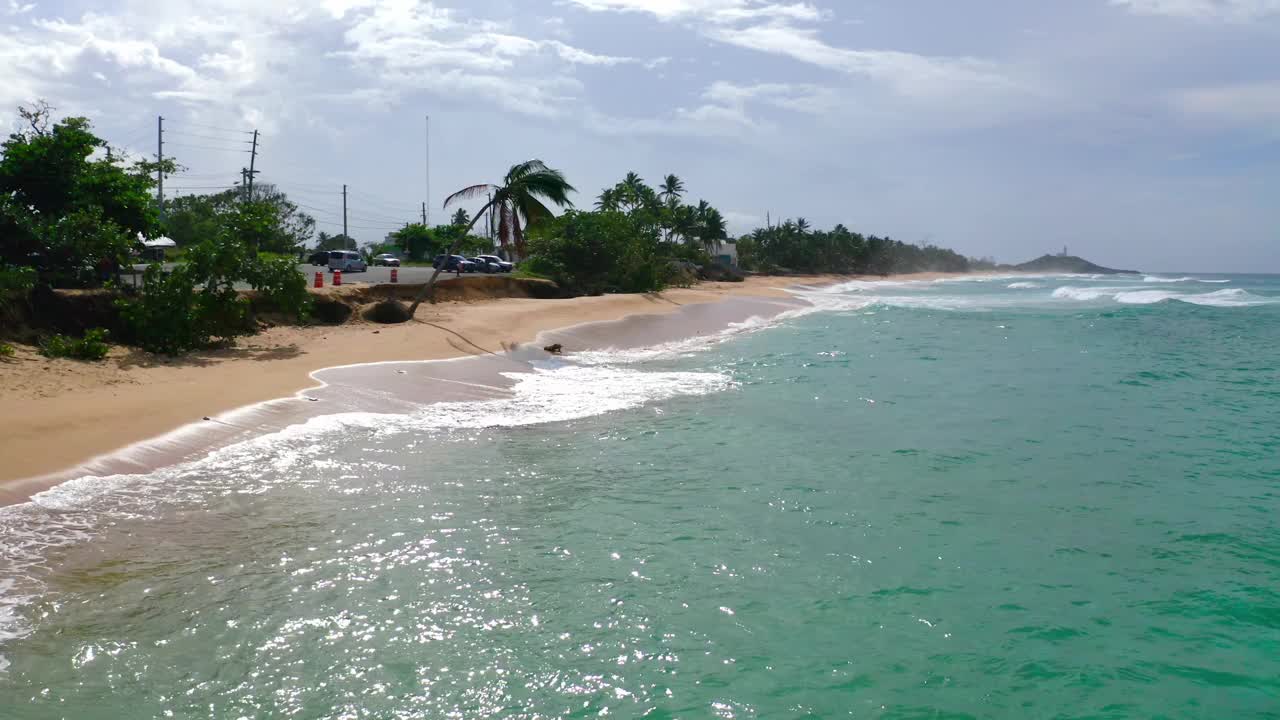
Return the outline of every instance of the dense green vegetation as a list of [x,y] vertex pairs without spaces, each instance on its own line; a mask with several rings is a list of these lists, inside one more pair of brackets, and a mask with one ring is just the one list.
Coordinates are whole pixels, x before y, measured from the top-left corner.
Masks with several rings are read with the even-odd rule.
[[249,313],[250,301],[236,289],[238,283],[247,284],[259,293],[267,303],[281,311],[300,318],[306,314],[310,303],[304,277],[296,270],[296,258],[259,253],[252,244],[255,238],[261,238],[271,224],[270,218],[263,218],[253,204],[247,204],[243,211],[232,210],[216,235],[187,248],[182,262],[167,273],[161,264],[150,265],[145,273],[143,290],[139,297],[120,299],[119,305],[133,341],[144,348],[156,352],[179,354],[254,332]]
[[[216,236],[232,222],[244,223],[247,216],[253,216],[253,233],[244,239],[260,251],[282,254],[298,254],[308,246],[314,233],[315,220],[303,211],[274,185],[263,183],[254,186],[251,198],[243,190],[233,189],[209,195],[193,195],[176,198],[166,203],[165,233],[180,247],[186,247]],[[352,246],[340,244],[344,236],[338,236],[339,243],[328,250]]]
[[[293,253],[308,241],[315,223],[272,186],[258,186],[250,199],[234,192],[175,200],[167,223],[162,221],[152,193],[156,171],[174,172],[176,163],[130,162],[120,157],[107,142],[94,135],[88,119],[75,117],[55,122],[47,104],[19,111],[26,126],[0,145],[0,310],[36,286],[55,288],[113,285],[143,239],[170,233],[184,249],[182,259],[171,272],[156,263],[147,269],[142,290],[119,286],[118,303],[128,339],[150,350],[176,354],[255,331],[248,312],[249,302],[235,286],[251,286],[273,307],[296,316],[305,313],[308,298],[302,276],[296,271],[294,258],[271,253]],[[105,355],[105,333],[90,331],[78,340],[56,335],[44,339],[43,352],[56,356],[91,357]]]
[[692,280],[691,267],[711,264],[710,254],[729,238],[723,215],[704,200],[693,206],[682,203],[686,185],[675,175],[668,175],[657,192],[633,172],[612,188],[605,189],[598,198],[596,211],[572,211],[562,216],[533,226],[530,231],[529,258],[523,267],[529,271],[553,279],[570,293],[638,292],[657,291],[670,284],[684,284]]
[[51,107],[43,104],[19,111],[26,127],[11,134],[0,147],[0,273],[13,272],[15,268],[31,268],[40,284],[58,287],[80,287],[93,285],[113,276],[137,243],[139,234],[150,237],[159,233],[158,218],[151,195],[152,179],[158,165],[143,161],[127,163],[114,153],[110,145],[93,134],[88,119],[75,117],[53,122]]
[[811,273],[866,274],[881,275],[926,271],[949,272],[967,272],[972,261],[951,250],[930,245],[918,246],[872,235],[864,236],[839,225],[829,231],[816,231],[802,218],[753,231],[736,241],[740,264],[747,269],[765,272],[789,271]]

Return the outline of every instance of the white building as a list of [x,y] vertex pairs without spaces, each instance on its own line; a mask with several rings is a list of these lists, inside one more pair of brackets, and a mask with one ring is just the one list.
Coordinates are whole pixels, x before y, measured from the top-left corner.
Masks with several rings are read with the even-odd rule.
[[731,267],[737,267],[739,263],[739,258],[735,240],[726,240],[721,242],[719,248],[714,252],[713,257],[718,263]]

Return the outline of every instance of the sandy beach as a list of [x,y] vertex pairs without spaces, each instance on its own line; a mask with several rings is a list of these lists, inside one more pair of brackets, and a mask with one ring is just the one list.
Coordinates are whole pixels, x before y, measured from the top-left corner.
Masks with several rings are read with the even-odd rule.
[[[357,320],[339,326],[273,327],[232,347],[172,359],[118,346],[101,364],[47,359],[26,347],[0,365],[8,390],[6,411],[0,418],[0,505],[24,501],[36,492],[76,475],[143,470],[145,466],[86,465],[112,452],[240,408],[291,396],[319,384],[313,374],[323,369],[371,363],[419,361],[492,355],[499,356],[552,330],[626,318],[657,318],[691,307],[736,298],[792,298],[786,287],[834,282],[834,277],[754,277],[743,283],[703,283],[691,288],[644,295],[612,295],[556,300],[510,298],[424,305],[413,322],[401,325],[379,325]],[[664,335],[638,338],[631,345],[667,341],[673,333],[695,334],[708,328],[668,327]],[[604,342],[570,335],[563,340],[566,351],[573,352],[576,343]],[[268,428],[300,420],[296,413],[278,418]],[[734,318],[705,315],[703,323],[726,323]],[[894,279],[933,279],[941,275],[921,274]],[[613,331],[635,334],[635,326]]]

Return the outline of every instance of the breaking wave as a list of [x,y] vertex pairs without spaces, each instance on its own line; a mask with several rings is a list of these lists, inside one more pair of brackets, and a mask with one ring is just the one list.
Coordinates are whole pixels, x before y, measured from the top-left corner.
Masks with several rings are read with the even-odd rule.
[[1087,288],[1064,286],[1055,290],[1053,294],[1054,298],[1085,302],[1109,299],[1122,304],[1137,305],[1147,305],[1171,301],[1175,301],[1211,307],[1242,307],[1271,304],[1277,301],[1270,298],[1254,295],[1242,289],[1227,289],[1203,294],[1185,293],[1168,290],[1152,290],[1136,288]]
[[1154,275],[1144,276],[1144,282],[1149,283],[1157,283],[1161,284],[1180,283],[1194,282],[1216,284],[1226,284],[1232,282],[1227,279],[1203,279],[1191,277],[1168,278]]

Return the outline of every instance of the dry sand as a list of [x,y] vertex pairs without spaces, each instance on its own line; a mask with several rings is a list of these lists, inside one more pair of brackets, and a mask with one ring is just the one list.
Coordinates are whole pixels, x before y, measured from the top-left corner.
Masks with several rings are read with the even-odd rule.
[[[647,295],[613,295],[565,300],[508,299],[423,305],[413,323],[387,326],[355,321],[337,327],[275,327],[231,347],[172,359],[126,348],[115,348],[107,360],[97,363],[45,359],[28,348],[19,348],[14,358],[0,360],[0,377],[4,378],[6,408],[0,421],[0,505],[20,502],[56,480],[53,475],[118,449],[237,408],[289,396],[318,384],[310,375],[319,369],[373,362],[431,360],[497,353],[554,329],[633,316],[669,314],[687,306],[716,302],[731,297],[789,297],[785,287],[833,281],[830,277],[749,278],[746,283],[709,283]],[[910,278],[927,279],[940,276],[928,273]]]

